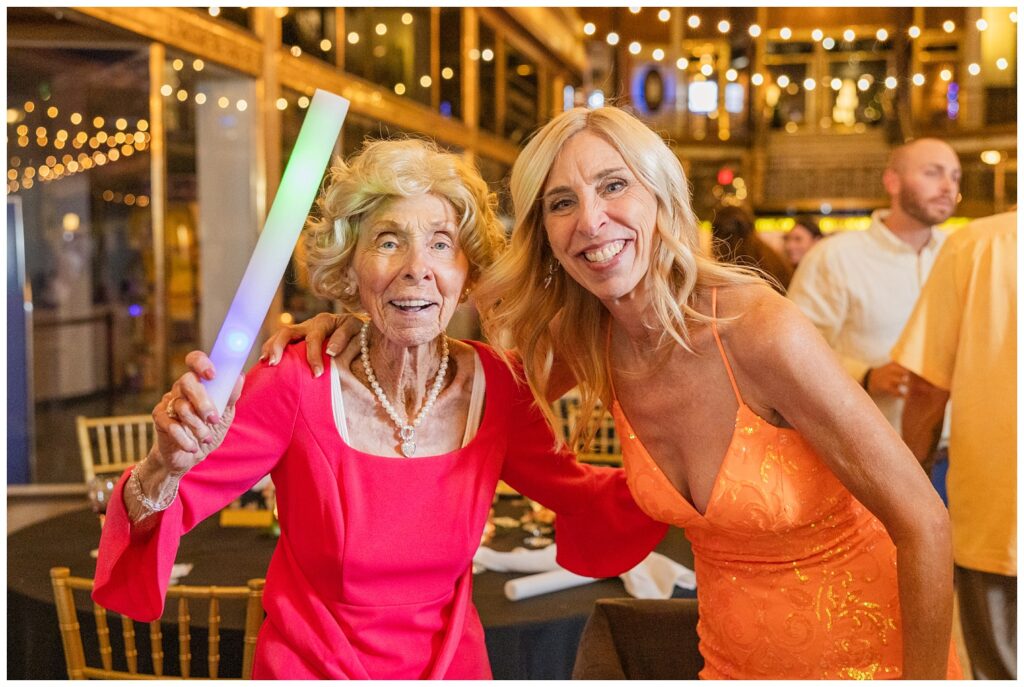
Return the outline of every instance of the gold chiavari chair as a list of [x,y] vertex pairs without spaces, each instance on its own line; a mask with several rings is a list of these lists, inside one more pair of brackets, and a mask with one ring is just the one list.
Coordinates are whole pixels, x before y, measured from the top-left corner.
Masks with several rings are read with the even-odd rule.
[[[245,601],[246,607],[241,679],[251,678],[256,638],[264,616],[262,605],[264,579],[253,579],[245,586],[194,586],[176,585],[168,588],[167,601],[177,601],[179,662],[180,678],[210,679],[219,677],[221,659],[220,650],[221,601]],[[50,573],[69,679],[167,679],[165,672],[161,619],[148,623],[153,672],[140,673],[134,620],[115,614],[120,620],[127,671],[115,670],[107,609],[93,602],[101,667],[87,665],[74,597],[74,591],[92,592],[94,580],[71,576],[68,567],[53,567]],[[208,676],[191,676],[191,601],[207,600],[208,636]]]
[[[622,465],[621,445],[612,416],[600,403],[594,410],[594,415],[598,422],[596,433],[587,451],[578,453],[578,459],[583,462],[598,463],[612,465]],[[555,414],[561,421],[562,436],[566,444],[570,442],[572,431],[580,417],[580,398],[574,388],[554,403]]]
[[76,420],[80,452],[85,482],[91,481],[97,474],[120,473],[143,459],[155,440],[154,425],[151,415],[133,415],[87,418],[79,415]]

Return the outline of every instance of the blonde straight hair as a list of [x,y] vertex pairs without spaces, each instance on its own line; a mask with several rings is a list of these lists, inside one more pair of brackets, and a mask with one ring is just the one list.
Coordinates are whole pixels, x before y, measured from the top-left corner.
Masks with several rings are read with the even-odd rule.
[[545,396],[555,353],[575,375],[581,398],[580,419],[572,430],[571,448],[587,447],[598,427],[594,412],[599,402],[610,403],[610,372],[606,366],[606,309],[601,301],[557,267],[545,230],[541,198],[546,180],[559,151],[570,138],[585,130],[601,137],[620,153],[628,167],[655,197],[658,205],[650,266],[644,278],[655,320],[645,325],[661,331],[659,350],[666,352],[673,343],[691,351],[688,321],[707,322],[712,319],[691,307],[698,289],[707,286],[760,282],[751,270],[719,264],[704,254],[700,246],[699,225],[690,203],[691,189],[679,160],[661,137],[632,115],[613,106],[596,109],[575,108],[556,117],[533,136],[514,164],[509,185],[516,216],[509,249],[494,263],[477,288],[476,298],[487,338],[507,360],[513,348],[521,359],[523,372],[538,405],[554,430],[558,422]]

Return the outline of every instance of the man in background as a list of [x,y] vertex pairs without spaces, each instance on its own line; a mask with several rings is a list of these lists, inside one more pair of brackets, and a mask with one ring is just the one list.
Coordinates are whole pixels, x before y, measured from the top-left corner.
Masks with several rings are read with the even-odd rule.
[[907,371],[890,359],[890,350],[903,329],[946,235],[935,227],[950,218],[958,203],[961,166],[954,149],[938,139],[924,138],[903,145],[893,150],[882,180],[891,201],[889,209],[873,212],[870,227],[865,231],[838,233],[814,246],[800,262],[787,294],[815,325],[841,358],[847,372],[864,386],[890,423],[899,431],[908,378]]
[[956,585],[964,639],[975,679],[1016,679],[1016,365],[1017,347],[1016,296],[1017,212],[1011,212],[979,220],[953,234],[943,248],[905,330],[892,350],[892,359],[912,373],[902,421],[903,439],[922,463],[932,454],[941,430],[946,401],[951,399],[951,423],[947,488],[953,535]]

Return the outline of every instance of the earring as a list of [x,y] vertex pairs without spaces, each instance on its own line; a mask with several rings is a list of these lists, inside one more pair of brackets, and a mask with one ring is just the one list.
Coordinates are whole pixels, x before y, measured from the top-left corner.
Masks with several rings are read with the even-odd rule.
[[468,299],[471,293],[472,289],[470,287],[466,287],[468,288],[465,288],[462,294],[461,301],[464,302]]
[[560,267],[560,263],[554,258],[552,258],[547,267],[546,274],[543,284],[544,290],[548,289],[554,276]]
[[350,283],[344,288],[343,292],[347,295],[351,296],[355,294],[356,289],[354,284]]

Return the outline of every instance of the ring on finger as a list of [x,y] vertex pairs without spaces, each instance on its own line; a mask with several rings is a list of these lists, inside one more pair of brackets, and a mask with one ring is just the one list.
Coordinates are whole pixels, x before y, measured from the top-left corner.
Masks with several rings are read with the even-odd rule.
[[168,418],[174,420],[178,419],[178,415],[174,408],[174,403],[181,397],[172,397],[167,403],[165,408],[165,412]]

